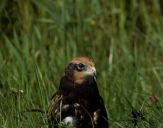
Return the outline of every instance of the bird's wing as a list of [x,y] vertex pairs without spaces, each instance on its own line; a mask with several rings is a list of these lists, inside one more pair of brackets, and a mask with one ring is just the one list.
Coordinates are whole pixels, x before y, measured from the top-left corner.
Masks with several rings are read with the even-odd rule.
[[60,116],[56,114],[59,113],[60,109],[60,107],[62,100],[62,95],[55,93],[57,94],[54,94],[52,98],[51,97],[51,101],[48,109],[48,118],[49,128],[57,128],[57,125],[59,121],[58,122],[58,118],[61,118],[57,116]]
[[103,99],[100,97],[100,104],[98,108],[93,112],[93,121],[96,127],[100,127],[107,128],[108,126],[108,119],[106,109],[104,105]]

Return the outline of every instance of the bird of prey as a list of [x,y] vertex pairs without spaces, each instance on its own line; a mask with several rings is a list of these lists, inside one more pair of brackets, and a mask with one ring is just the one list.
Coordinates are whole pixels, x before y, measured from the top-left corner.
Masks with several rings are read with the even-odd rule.
[[86,57],[75,57],[75,58],[71,60],[65,69],[65,73],[64,75],[61,79],[59,88],[56,93],[52,97],[48,112],[48,122],[49,128],[57,128],[61,127],[57,124],[64,124],[68,125],[72,128],[108,128],[108,119],[106,110],[104,104],[103,100],[100,95],[97,86],[95,79],[96,75],[96,71],[94,63],[92,60]]

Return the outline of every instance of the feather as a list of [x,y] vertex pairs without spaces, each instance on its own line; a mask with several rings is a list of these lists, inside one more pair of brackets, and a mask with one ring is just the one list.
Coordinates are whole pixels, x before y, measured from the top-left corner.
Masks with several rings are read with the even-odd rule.
[[[60,85],[58,90],[53,96],[50,103],[48,113],[48,118],[49,128],[59,128],[58,123],[62,123],[66,125],[72,126],[74,128],[108,128],[108,119],[106,110],[104,104],[103,100],[100,95],[97,86],[96,82],[93,75],[95,72],[94,64],[90,59],[84,58],[84,59],[80,57],[81,58],[76,58],[72,60],[66,68],[65,70],[65,74],[61,79]],[[79,79],[83,80],[80,82],[76,82],[76,79],[81,80]],[[85,70],[88,69],[89,67],[89,70]]]

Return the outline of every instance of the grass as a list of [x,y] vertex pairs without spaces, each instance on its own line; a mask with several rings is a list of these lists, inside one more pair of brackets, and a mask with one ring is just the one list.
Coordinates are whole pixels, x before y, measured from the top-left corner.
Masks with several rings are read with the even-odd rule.
[[47,110],[50,98],[58,87],[60,79],[64,72],[64,68],[68,62],[72,57],[81,55],[91,57],[95,62],[99,77],[97,81],[100,92],[105,102],[109,117],[110,128],[163,128],[163,118],[163,57],[163,9],[162,11],[163,3],[159,0],[151,1],[111,0],[93,0],[88,2],[87,0],[58,0],[54,1],[50,0],[31,0],[17,1],[1,0],[0,3],[0,127],[5,128],[39,128],[37,127],[46,128],[47,126],[46,114],[34,112],[28,112],[29,109],[37,109]]

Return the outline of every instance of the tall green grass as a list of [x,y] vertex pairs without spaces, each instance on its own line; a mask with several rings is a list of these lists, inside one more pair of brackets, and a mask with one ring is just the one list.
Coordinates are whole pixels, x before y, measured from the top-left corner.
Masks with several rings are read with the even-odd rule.
[[[97,81],[100,92],[105,102],[108,111],[110,128],[163,128],[163,120],[163,57],[163,3],[159,0],[142,1],[130,0],[100,0],[102,1],[94,0],[89,1],[85,0],[23,0],[15,0],[11,1],[7,0],[1,0],[0,3],[0,126],[3,128],[30,128],[47,127],[46,114],[34,112],[30,112],[27,110],[38,108],[38,109],[47,110],[50,98],[58,87],[60,79],[64,72],[64,68],[70,59],[75,56],[87,56],[92,58],[95,62],[99,77]],[[150,97],[157,97],[156,101],[150,100]]]

